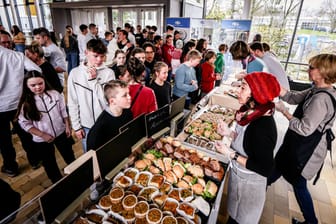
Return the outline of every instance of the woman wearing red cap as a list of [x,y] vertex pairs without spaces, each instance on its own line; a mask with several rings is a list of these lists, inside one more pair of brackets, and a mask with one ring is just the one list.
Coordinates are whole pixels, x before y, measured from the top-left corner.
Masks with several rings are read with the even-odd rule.
[[232,137],[232,142],[230,148],[219,141],[216,145],[218,151],[228,156],[231,161],[231,170],[229,178],[228,201],[228,207],[229,219],[227,223],[257,224],[262,213],[266,196],[266,192],[267,178],[272,171],[273,163],[273,151],[275,147],[277,138],[277,131],[275,122],[273,117],[274,107],[273,99],[279,95],[280,91],[280,87],[278,82],[275,77],[270,74],[262,72],[255,72],[245,76],[238,91],[238,102],[242,105],[235,115],[235,119],[237,123],[235,131],[231,131],[223,121],[219,122],[218,128],[218,132],[224,135]]
[[307,187],[307,180],[311,180],[316,175],[314,185],[318,179],[324,160],[327,154],[327,150],[331,150],[331,142],[333,139],[333,135],[331,131],[335,118],[336,96],[336,90],[332,87],[336,80],[336,55],[332,54],[320,54],[309,59],[309,67],[308,71],[310,80],[314,83],[313,87],[299,92],[289,91],[282,89],[280,93],[281,99],[291,104],[298,105],[293,115],[290,114],[282,102],[277,103],[276,107],[289,121],[289,126],[281,146],[275,158],[275,169],[268,182],[270,184],[274,182],[282,175],[293,187],[294,193],[303,215],[306,221],[302,222],[292,218],[292,224],[307,223],[314,224],[318,223],[315,213],[312,199]]

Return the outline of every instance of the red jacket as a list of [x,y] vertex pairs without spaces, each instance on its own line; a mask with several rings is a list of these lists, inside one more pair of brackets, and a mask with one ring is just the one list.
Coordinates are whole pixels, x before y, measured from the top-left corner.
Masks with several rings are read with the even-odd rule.
[[208,63],[209,62],[204,62],[201,66],[202,73],[201,84],[201,88],[202,92],[207,93],[209,93],[214,87],[215,82],[216,78],[214,70],[214,66]]
[[152,89],[145,86],[144,85],[142,89],[135,100],[134,104],[133,102],[135,97],[141,85],[142,84],[130,84],[129,87],[132,105],[131,110],[134,118],[135,118],[143,113],[147,114],[151,112],[156,111],[158,108],[155,95],[153,90]]
[[163,44],[162,49],[162,58],[165,63],[170,67],[171,67],[171,61],[173,52],[175,48],[173,45],[171,45]]

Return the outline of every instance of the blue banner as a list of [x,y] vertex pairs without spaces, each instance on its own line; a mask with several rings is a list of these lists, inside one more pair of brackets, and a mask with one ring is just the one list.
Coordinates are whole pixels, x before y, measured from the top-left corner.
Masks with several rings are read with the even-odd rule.
[[166,18],[166,25],[171,25],[175,27],[176,28],[190,28],[190,18],[180,18],[176,17],[178,18]]
[[249,31],[251,27],[251,20],[222,20],[222,28],[227,29],[232,29],[244,31]]

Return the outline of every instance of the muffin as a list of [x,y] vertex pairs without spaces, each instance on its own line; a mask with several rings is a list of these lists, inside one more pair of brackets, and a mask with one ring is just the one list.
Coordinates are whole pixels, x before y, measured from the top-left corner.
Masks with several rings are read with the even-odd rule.
[[138,201],[137,202],[137,197],[134,195],[127,195],[122,201],[122,205],[125,210],[133,210],[133,209],[137,203]]
[[150,209],[146,215],[146,219],[149,224],[156,224],[160,223],[160,222],[162,218],[162,214],[161,210],[160,210],[156,208],[151,208],[153,209]]
[[114,203],[119,203],[122,199],[124,196],[124,191],[123,189],[119,187],[115,187],[114,189],[113,187],[109,193],[110,199],[111,197],[111,202]]
[[144,201],[142,201],[138,202],[135,206],[134,211],[136,218],[144,218],[146,215],[149,209],[149,207],[148,203]]

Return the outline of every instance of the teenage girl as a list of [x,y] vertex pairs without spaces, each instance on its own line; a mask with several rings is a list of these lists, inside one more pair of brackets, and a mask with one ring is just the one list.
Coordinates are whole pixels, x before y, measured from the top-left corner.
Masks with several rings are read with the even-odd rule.
[[56,161],[54,143],[66,161],[66,162],[75,161],[74,153],[72,149],[71,134],[71,128],[65,104],[64,97],[58,92],[51,89],[45,81],[45,77],[40,73],[36,71],[30,71],[25,75],[22,94],[19,104],[18,110],[20,113],[18,117],[19,123],[23,129],[33,135],[33,141],[36,149],[41,157],[42,163],[49,179],[54,183],[61,179],[62,175],[59,169]]
[[166,63],[162,62],[156,62],[153,69],[154,71],[153,79],[151,81],[149,87],[153,89],[156,97],[157,104],[159,109],[167,104],[170,104],[171,100],[171,84],[166,81],[168,76],[168,66]]
[[147,114],[157,110],[158,108],[156,100],[154,91],[150,88],[142,85],[145,75],[145,67],[143,63],[139,59],[135,57],[131,57],[128,61],[127,66],[127,70],[131,76],[131,79],[129,83],[129,87],[131,99],[131,109],[134,118],[144,113]]
[[132,79],[132,78],[130,74],[127,69],[127,66],[125,65],[121,65],[117,66],[117,68],[115,72],[115,77],[116,75],[117,79],[124,81],[127,83],[129,83]]
[[[111,68],[116,74],[117,67],[121,65],[124,65],[126,62],[126,55],[124,51],[119,49],[117,50],[116,50],[114,59],[113,59],[115,63]],[[118,78],[117,76],[116,78]]]

